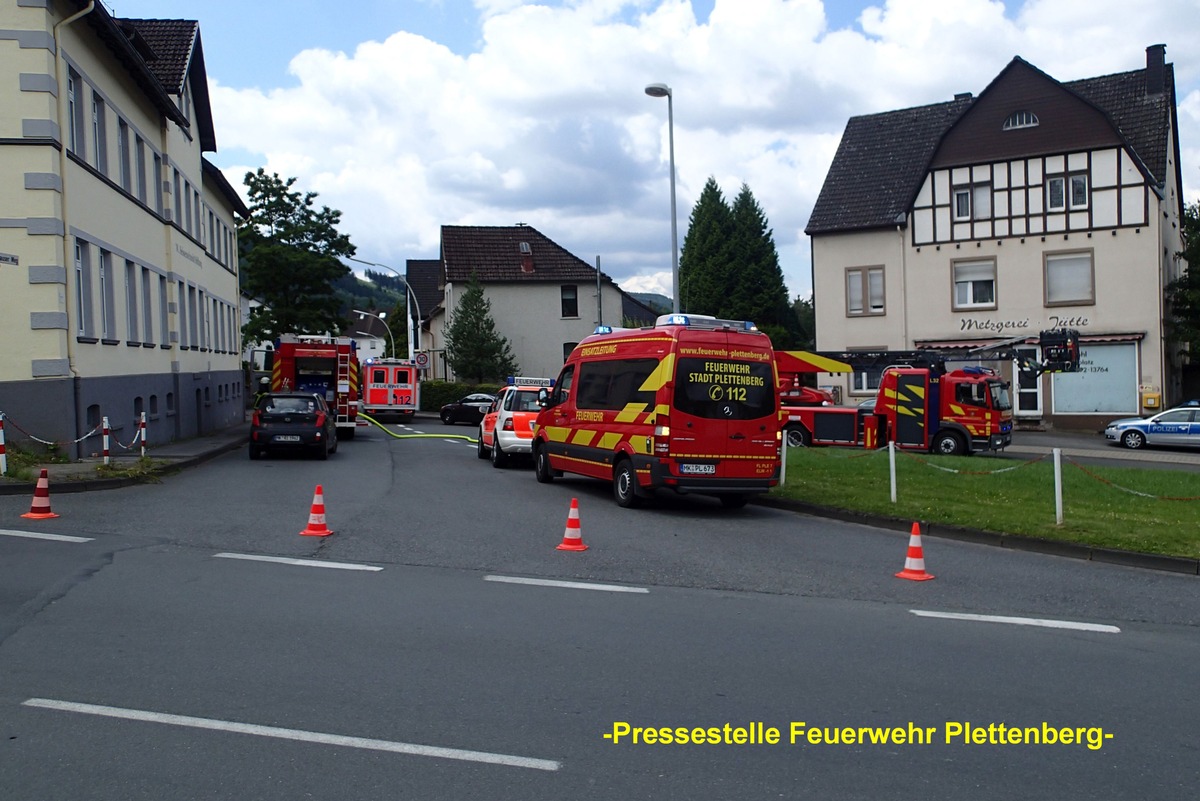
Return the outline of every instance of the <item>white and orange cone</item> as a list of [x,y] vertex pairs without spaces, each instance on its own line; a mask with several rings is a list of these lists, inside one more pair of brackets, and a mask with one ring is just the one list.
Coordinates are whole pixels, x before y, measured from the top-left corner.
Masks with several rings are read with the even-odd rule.
[[322,486],[317,484],[312,504],[307,528],[299,533],[303,536],[328,536],[334,533],[326,526],[325,509]]
[[904,570],[896,574],[896,577],[916,581],[933,580],[934,576],[926,572],[925,569],[919,524],[914,522],[912,526]]
[[43,519],[58,518],[58,514],[52,512],[49,497],[49,489],[48,470],[43,468],[37,483],[30,511],[20,516],[24,518],[35,519]]
[[575,551],[583,551],[589,549],[582,540],[577,498],[572,498],[562,543],[557,546],[556,550]]

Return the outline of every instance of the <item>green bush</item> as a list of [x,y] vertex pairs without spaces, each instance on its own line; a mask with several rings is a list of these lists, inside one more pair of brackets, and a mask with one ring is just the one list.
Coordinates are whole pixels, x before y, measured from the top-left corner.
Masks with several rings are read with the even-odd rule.
[[502,385],[493,383],[475,384],[437,380],[429,380],[421,383],[420,394],[420,403],[421,411],[437,413],[446,404],[457,400],[469,394],[477,392],[495,394]]

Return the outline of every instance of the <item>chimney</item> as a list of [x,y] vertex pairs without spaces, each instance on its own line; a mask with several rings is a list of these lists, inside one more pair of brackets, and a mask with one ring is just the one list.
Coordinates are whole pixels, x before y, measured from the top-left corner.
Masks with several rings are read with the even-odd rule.
[[1155,44],[1146,48],[1145,92],[1148,96],[1162,94],[1165,89],[1165,44]]
[[522,241],[519,244],[520,261],[522,273],[529,274],[535,273],[531,247],[528,242]]

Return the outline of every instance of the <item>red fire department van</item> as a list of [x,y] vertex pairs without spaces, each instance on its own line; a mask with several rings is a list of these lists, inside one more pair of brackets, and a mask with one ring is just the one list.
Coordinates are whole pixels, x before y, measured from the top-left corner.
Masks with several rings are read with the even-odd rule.
[[363,396],[361,411],[372,418],[380,421],[391,420],[410,421],[419,407],[419,389],[418,368],[415,362],[407,360],[382,358],[366,360],[363,364]]
[[779,481],[781,434],[774,355],[769,338],[751,323],[696,315],[673,314],[660,316],[653,327],[615,330],[602,326],[578,345],[569,356],[552,390],[540,391],[543,408],[536,418],[533,447],[536,480],[545,483],[566,472],[610,481],[619,506],[635,507],[659,489],[716,496],[728,509],[744,506],[750,494],[766,492]]

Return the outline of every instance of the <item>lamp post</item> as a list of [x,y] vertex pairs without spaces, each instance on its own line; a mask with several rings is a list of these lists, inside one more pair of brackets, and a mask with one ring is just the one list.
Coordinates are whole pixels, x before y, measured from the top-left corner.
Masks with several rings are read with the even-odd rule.
[[672,258],[672,297],[673,311],[677,313],[681,311],[679,275],[676,199],[676,182],[673,135],[673,96],[671,88],[665,84],[656,83],[645,86],[645,93],[652,97],[666,97],[668,102],[669,162],[671,176],[670,187],[671,210]]
[[386,317],[386,312],[377,315],[372,313],[355,309],[352,312],[360,315],[360,320],[366,317],[371,317],[380,321],[388,332],[392,347],[392,357],[396,358],[396,351],[394,337],[384,318]]
[[[416,326],[411,325],[411,311],[406,310],[410,319],[408,342],[408,358],[410,362],[414,359],[414,338],[413,333],[415,333],[416,346],[415,350],[420,350],[420,324],[423,319],[419,304],[408,282],[407,277],[392,267],[382,264],[347,256],[346,258],[361,264],[381,268],[389,271],[403,280],[405,286],[407,299],[411,301],[416,310]],[[395,349],[393,344],[393,354]]]

